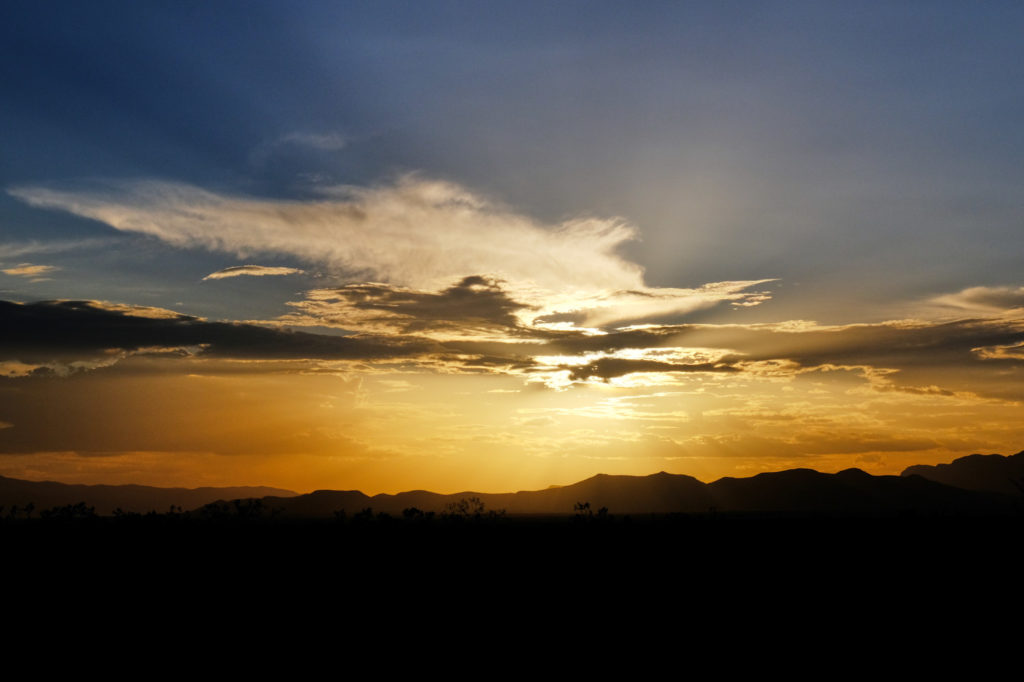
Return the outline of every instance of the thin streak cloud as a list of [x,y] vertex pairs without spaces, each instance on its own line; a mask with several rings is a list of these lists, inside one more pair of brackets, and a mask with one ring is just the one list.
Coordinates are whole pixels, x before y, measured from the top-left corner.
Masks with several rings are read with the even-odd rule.
[[298,268],[252,265],[242,265],[227,268],[214,272],[204,277],[202,281],[230,278],[241,276],[280,276],[296,274],[305,274],[304,270]]
[[978,286],[967,288],[955,293],[941,296],[935,298],[931,301],[938,305],[957,309],[961,311],[970,311],[983,314],[1003,313],[1024,310],[1024,287],[1002,286]]
[[30,278],[38,278],[51,273],[59,269],[58,267],[50,265],[37,265],[29,263],[22,263],[16,266],[0,270],[6,275]]
[[115,239],[87,238],[85,239],[69,239],[42,241],[34,240],[19,242],[9,242],[0,244],[0,259],[10,260],[45,254],[85,251],[85,250],[109,247],[114,243]]
[[338,151],[342,149],[347,145],[348,141],[346,137],[338,133],[328,133],[318,134],[314,133],[292,132],[280,138],[279,142],[293,144],[310,147],[325,151]]
[[349,141],[347,137],[337,132],[317,133],[295,131],[263,143],[256,147],[250,154],[250,162],[257,166],[267,165],[273,157],[278,156],[287,151],[302,150],[312,150],[316,152],[338,152],[348,146]]

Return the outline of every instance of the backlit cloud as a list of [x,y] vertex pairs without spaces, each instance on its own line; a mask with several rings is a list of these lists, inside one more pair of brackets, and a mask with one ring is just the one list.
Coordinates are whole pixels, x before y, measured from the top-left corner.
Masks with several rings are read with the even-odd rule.
[[619,254],[620,247],[637,236],[637,228],[622,218],[574,218],[551,225],[511,210],[458,185],[409,174],[393,184],[370,187],[338,187],[322,191],[322,198],[314,201],[289,201],[226,196],[188,185],[154,181],[121,183],[102,190],[63,190],[25,186],[8,192],[36,207],[57,209],[101,221],[121,231],[149,234],[178,247],[199,247],[247,258],[257,254],[288,255],[324,267],[349,281],[375,281],[427,291],[438,291],[472,274],[498,279],[512,298],[535,309],[537,317],[571,315],[583,327],[683,314],[728,302],[737,305],[756,305],[768,299],[768,292],[751,290],[769,280],[721,282],[690,289],[649,287],[644,282],[642,267]]
[[[318,361],[358,363],[364,371],[393,371],[396,362],[413,371],[512,375],[525,382],[563,389],[576,385],[658,386],[687,384],[692,377],[745,378],[786,381],[807,374],[851,376],[866,390],[940,396],[969,395],[1001,400],[1024,400],[1024,320],[999,318],[940,322],[906,322],[835,326],[772,324],[736,325],[706,324],[647,326],[595,334],[583,329],[551,329],[523,324],[524,307],[506,295],[495,281],[471,276],[436,294],[369,284],[317,291],[275,326],[209,321],[163,309],[84,301],[60,301],[29,304],[0,303],[0,321],[8,332],[0,340],[0,361],[6,376],[23,376],[48,369],[58,374],[103,367],[138,354],[159,354],[167,360],[309,361],[309,365],[280,371],[309,371]],[[300,332],[279,328],[295,324],[338,326],[359,332],[348,336]]]
[[253,265],[241,265],[223,269],[210,274],[204,277],[203,280],[213,280],[229,278],[241,276],[279,276],[295,274],[304,274],[303,270],[297,268]]
[[305,301],[289,303],[297,313],[282,317],[280,321],[293,325],[332,326],[352,331],[379,333],[421,334],[446,338],[456,337],[479,338],[488,336],[502,338],[526,333],[517,316],[530,308],[510,298],[502,289],[500,283],[482,276],[469,276],[438,292],[423,291],[377,283],[355,284],[333,289],[320,289],[307,292]]

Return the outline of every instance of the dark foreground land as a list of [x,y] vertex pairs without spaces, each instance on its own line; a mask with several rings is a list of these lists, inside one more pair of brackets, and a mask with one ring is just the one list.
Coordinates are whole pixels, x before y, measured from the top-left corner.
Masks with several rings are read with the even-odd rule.
[[17,520],[0,524],[1,575],[7,596],[4,620],[19,632],[93,638],[104,643],[141,640],[179,648],[183,643],[261,642],[272,648],[287,640],[316,650],[353,652],[354,643],[390,639],[405,642],[530,642],[559,650],[567,641],[583,641],[593,656],[631,640],[668,653],[700,641],[729,642],[802,639],[864,641],[863,647],[920,633],[936,639],[1022,613],[1021,566],[1024,518],[1018,516],[841,518],[719,514],[582,518],[568,516],[441,519],[373,518],[321,520],[272,519],[198,519],[182,514],[144,516]]
[[[140,623],[162,628],[172,642],[186,632],[214,643],[219,636],[276,638],[292,632],[318,639],[352,631],[416,639],[428,635],[456,640],[502,630],[542,631],[551,643],[572,634],[596,645],[615,633],[657,634],[678,639],[682,631],[708,638],[787,636],[789,626],[828,639],[834,627],[863,633],[865,647],[926,630],[933,639],[964,631],[989,632],[994,622],[1017,621],[1024,610],[1024,503],[1020,454],[1011,457],[975,455],[937,468],[878,478],[854,469],[833,474],[794,470],[705,484],[689,477],[662,473],[644,477],[597,476],[564,488],[499,495],[411,493],[367,496],[357,491],[319,491],[305,495],[225,498],[183,511],[180,491],[154,491],[125,487],[77,487],[0,479],[6,511],[0,518],[0,577],[8,595],[4,622],[25,633],[94,629],[104,636],[138,632]],[[145,510],[155,498],[173,506],[160,513]],[[550,509],[560,512],[522,513],[522,509]],[[212,491],[184,491],[215,499]]]
[[382,515],[330,520],[255,518],[200,519],[187,513],[120,517],[8,520],[0,523],[0,537],[5,555],[1,571],[8,577],[59,576],[127,585],[231,583],[241,585],[301,576],[304,581],[334,580],[356,585],[368,583],[415,584],[431,581],[510,587],[529,584],[594,585],[629,578],[675,586],[694,581],[741,585],[776,580],[838,586],[849,581],[899,585],[908,590],[925,580],[944,574],[951,580],[973,576],[1018,574],[1024,546],[1024,517],[1013,515],[959,517],[902,515],[865,518],[755,514],[721,514],[614,516],[516,516],[469,518],[399,518]]

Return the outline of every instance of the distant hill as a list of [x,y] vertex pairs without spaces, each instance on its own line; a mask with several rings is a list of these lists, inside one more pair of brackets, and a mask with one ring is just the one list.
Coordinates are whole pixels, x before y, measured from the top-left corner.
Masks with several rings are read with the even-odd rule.
[[448,506],[463,499],[478,498],[486,510],[504,510],[509,514],[573,514],[576,503],[589,502],[592,512],[604,507],[614,514],[654,514],[724,512],[854,515],[883,515],[907,512],[930,514],[977,514],[1005,512],[1015,508],[1016,498],[1007,495],[965,490],[915,476],[873,476],[855,468],[829,475],[808,469],[798,469],[740,478],[723,478],[708,485],[690,476],[661,473],[646,476],[598,475],[565,487],[497,494],[466,492],[448,495],[419,491],[369,496],[357,491],[320,491],[288,498],[264,497],[263,504],[287,517],[328,517],[341,510],[350,516],[370,507],[376,513],[399,515],[411,506],[423,511],[444,512]]
[[297,495],[294,491],[268,487],[207,487],[191,489],[181,488],[165,488],[137,485],[90,485],[68,484],[49,481],[42,482],[22,480],[0,476],[0,506],[4,507],[5,515],[13,505],[23,508],[30,503],[34,505],[36,515],[43,510],[86,502],[87,506],[95,507],[96,514],[109,515],[118,507],[127,512],[145,513],[150,511],[167,512],[172,505],[188,510],[200,507],[220,499],[247,498],[273,496],[284,498]]
[[1014,482],[1024,485],[1024,451],[1011,456],[974,454],[956,459],[948,464],[910,466],[902,472],[902,476],[917,475],[936,482],[969,490],[998,492],[1021,495],[1021,490]]
[[998,513],[1019,509],[1022,497],[1011,481],[1024,479],[1024,452],[1012,457],[973,455],[947,465],[910,467],[899,476],[873,476],[856,468],[829,475],[805,468],[766,473],[744,478],[725,478],[706,484],[690,476],[662,472],[647,476],[597,475],[574,484],[540,490],[498,494],[467,492],[445,495],[422,490],[369,496],[359,491],[320,490],[303,495],[287,490],[264,487],[196,488],[163,488],[135,485],[79,485],[29,481],[0,477],[0,504],[6,509],[34,504],[36,512],[83,502],[105,516],[119,508],[128,512],[166,512],[172,505],[189,511],[227,500],[260,500],[262,509],[293,518],[329,518],[341,510],[351,516],[366,509],[398,516],[409,507],[440,514],[461,500],[477,498],[486,512],[502,510],[511,515],[572,515],[576,503],[589,503],[592,513],[606,507],[611,514],[628,515],[714,512],[852,516],[891,515],[905,512],[927,514],[975,514]]

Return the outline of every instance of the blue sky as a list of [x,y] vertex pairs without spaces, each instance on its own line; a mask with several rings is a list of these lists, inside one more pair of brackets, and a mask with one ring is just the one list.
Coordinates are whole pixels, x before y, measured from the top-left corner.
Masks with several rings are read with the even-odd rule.
[[[1024,234],[1021,221],[1024,142],[1023,10],[1017,3],[639,3],[173,3],[26,3],[5,4],[3,55],[4,106],[0,110],[0,182],[6,187],[45,185],[84,187],[99,180],[147,178],[187,183],[229,194],[301,199],[322,184],[372,185],[412,171],[461,184],[531,216],[553,222],[576,215],[622,216],[638,227],[640,239],[623,247],[658,286],[696,286],[708,281],[779,278],[784,286],[814,287],[830,299],[856,296],[865,304],[1014,282]],[[0,221],[6,242],[115,237],[114,243],[78,261],[67,251],[48,259],[74,269],[84,296],[116,296],[110,276],[145,279],[165,305],[179,301],[217,311],[195,276],[239,261],[205,253],[169,251],[60,213],[34,210],[6,195],[0,203]],[[59,295],[57,280],[37,289],[4,282],[10,296]],[[802,297],[798,305],[817,319],[834,314],[835,307]]]

